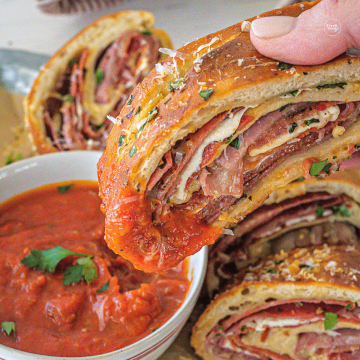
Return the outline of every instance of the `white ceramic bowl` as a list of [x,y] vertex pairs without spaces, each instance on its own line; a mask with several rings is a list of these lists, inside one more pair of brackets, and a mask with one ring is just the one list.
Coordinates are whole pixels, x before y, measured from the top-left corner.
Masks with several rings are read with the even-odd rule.
[[[35,157],[17,162],[0,169],[0,202],[24,191],[43,185],[51,183],[72,180],[97,180],[96,165],[101,153],[94,151],[73,151],[69,152],[55,153]],[[66,359],[120,360],[155,360],[167,349],[177,336],[192,311],[198,297],[204,279],[207,262],[207,249],[204,248],[196,254],[190,257],[188,277],[191,281],[191,286],[184,302],[172,318],[156,331],[139,341],[127,347],[105,354],[88,357],[67,357]],[[0,359],[8,360],[51,359],[65,359],[62,357],[53,357],[28,353],[0,345]]]

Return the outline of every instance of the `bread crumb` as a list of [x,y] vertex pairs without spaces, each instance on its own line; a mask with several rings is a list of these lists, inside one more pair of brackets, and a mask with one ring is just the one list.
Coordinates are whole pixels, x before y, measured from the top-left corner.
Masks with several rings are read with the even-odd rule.
[[345,132],[345,128],[341,126],[337,126],[333,129],[332,134],[332,135],[335,139],[336,138],[341,135]]
[[241,25],[241,31],[246,32],[250,32],[251,27],[251,23],[248,21],[243,21]]

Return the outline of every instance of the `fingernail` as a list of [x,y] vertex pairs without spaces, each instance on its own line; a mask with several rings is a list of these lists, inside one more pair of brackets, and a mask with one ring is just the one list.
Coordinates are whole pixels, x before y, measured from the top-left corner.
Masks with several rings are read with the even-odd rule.
[[257,37],[262,38],[272,38],[282,36],[288,34],[295,26],[297,21],[297,17],[283,16],[273,16],[269,17],[265,17],[253,20],[251,26],[252,31]]

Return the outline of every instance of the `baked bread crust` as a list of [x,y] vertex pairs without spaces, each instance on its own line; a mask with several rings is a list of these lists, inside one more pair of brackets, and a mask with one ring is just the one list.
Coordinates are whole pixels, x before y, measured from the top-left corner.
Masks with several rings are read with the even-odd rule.
[[[197,354],[205,360],[215,360],[220,358],[206,348],[206,338],[212,329],[223,319],[230,316],[240,317],[253,309],[261,307],[268,303],[279,301],[285,302],[298,301],[306,302],[319,301],[329,301],[334,303],[355,304],[360,301],[360,277],[358,276],[360,259],[360,250],[354,246],[335,246],[331,247],[324,245],[323,247],[299,249],[287,253],[285,252],[266,258],[255,267],[249,269],[246,275],[240,273],[234,283],[214,300],[210,304],[198,320],[193,329],[191,339],[191,344],[195,349]],[[271,272],[267,271],[271,267]]]
[[[71,39],[54,54],[42,68],[25,100],[25,121],[29,130],[29,136],[39,154],[58,151],[56,147],[47,136],[44,121],[44,112],[46,99],[54,92],[55,85],[60,76],[65,72],[70,61],[79,56],[86,47],[88,51],[84,68],[88,70],[84,77],[82,106],[89,114],[93,125],[98,126],[102,124],[105,118],[113,108],[124,91],[124,87],[119,87],[111,93],[111,100],[105,104],[95,101],[96,74],[94,70],[97,64],[97,59],[106,48],[122,34],[130,30],[149,31],[159,39],[161,47],[172,48],[172,44],[166,32],[160,29],[154,29],[154,17],[150,12],[142,11],[123,11],[104,16],[89,25]],[[162,54],[160,59],[166,57]]]
[[[263,203],[272,192],[301,176],[303,160],[309,158],[321,160],[336,158],[332,163],[332,170],[336,169],[342,161],[350,157],[349,144],[360,145],[360,125],[357,121],[339,137],[329,139],[288,158],[261,180],[242,198],[229,208],[210,226],[196,223],[202,240],[194,239],[188,232],[182,235],[187,240],[180,244],[173,234],[174,225],[166,226],[167,220],[161,219],[162,229],[152,224],[150,210],[152,205],[146,196],[146,188],[152,175],[161,162],[164,155],[180,140],[204,126],[217,114],[239,107],[251,107],[245,114],[253,114],[255,122],[260,116],[281,106],[302,101],[359,101],[359,88],[360,74],[358,70],[360,59],[344,54],[325,64],[314,66],[297,66],[284,70],[278,70],[279,62],[265,57],[258,53],[251,43],[248,29],[253,18],[195,41],[177,50],[148,75],[134,91],[131,104],[124,107],[107,141],[107,147],[98,164],[100,195],[104,201],[103,209],[107,216],[106,241],[113,250],[130,260],[138,267],[147,271],[162,270],[180,260],[181,256],[189,255],[197,251],[204,245],[213,243],[223,228],[239,221]],[[275,16],[280,15],[297,16],[317,2],[299,4],[266,13],[260,16]],[[113,212],[115,207],[123,207],[135,198],[134,205],[143,212],[141,223],[130,211]],[[350,88],[345,93],[338,89],[319,90],[315,87],[338,82],[346,82]],[[186,223],[193,215],[192,210],[184,210],[173,215],[182,217]],[[311,89],[295,97],[282,96],[297,89]],[[199,93],[205,90],[212,90],[211,96],[205,100]],[[147,244],[147,250],[137,251],[138,243]],[[173,82],[179,82],[178,90],[172,91]],[[121,136],[123,141],[125,145],[118,146]],[[164,257],[175,261],[163,262]],[[139,228],[146,224],[146,231]],[[177,204],[176,199],[172,199],[173,204]],[[178,228],[175,232],[183,231]]]

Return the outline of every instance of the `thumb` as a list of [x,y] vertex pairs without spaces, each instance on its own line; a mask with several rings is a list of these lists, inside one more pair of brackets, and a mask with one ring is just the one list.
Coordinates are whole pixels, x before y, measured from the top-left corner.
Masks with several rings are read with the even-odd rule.
[[265,17],[257,19],[252,22],[250,35],[253,44],[259,52],[268,57],[274,58],[280,61],[293,64],[310,65],[320,64],[330,60],[344,52],[348,49],[360,45],[360,0],[323,0],[312,8],[302,13],[299,17],[281,16],[277,16]]

